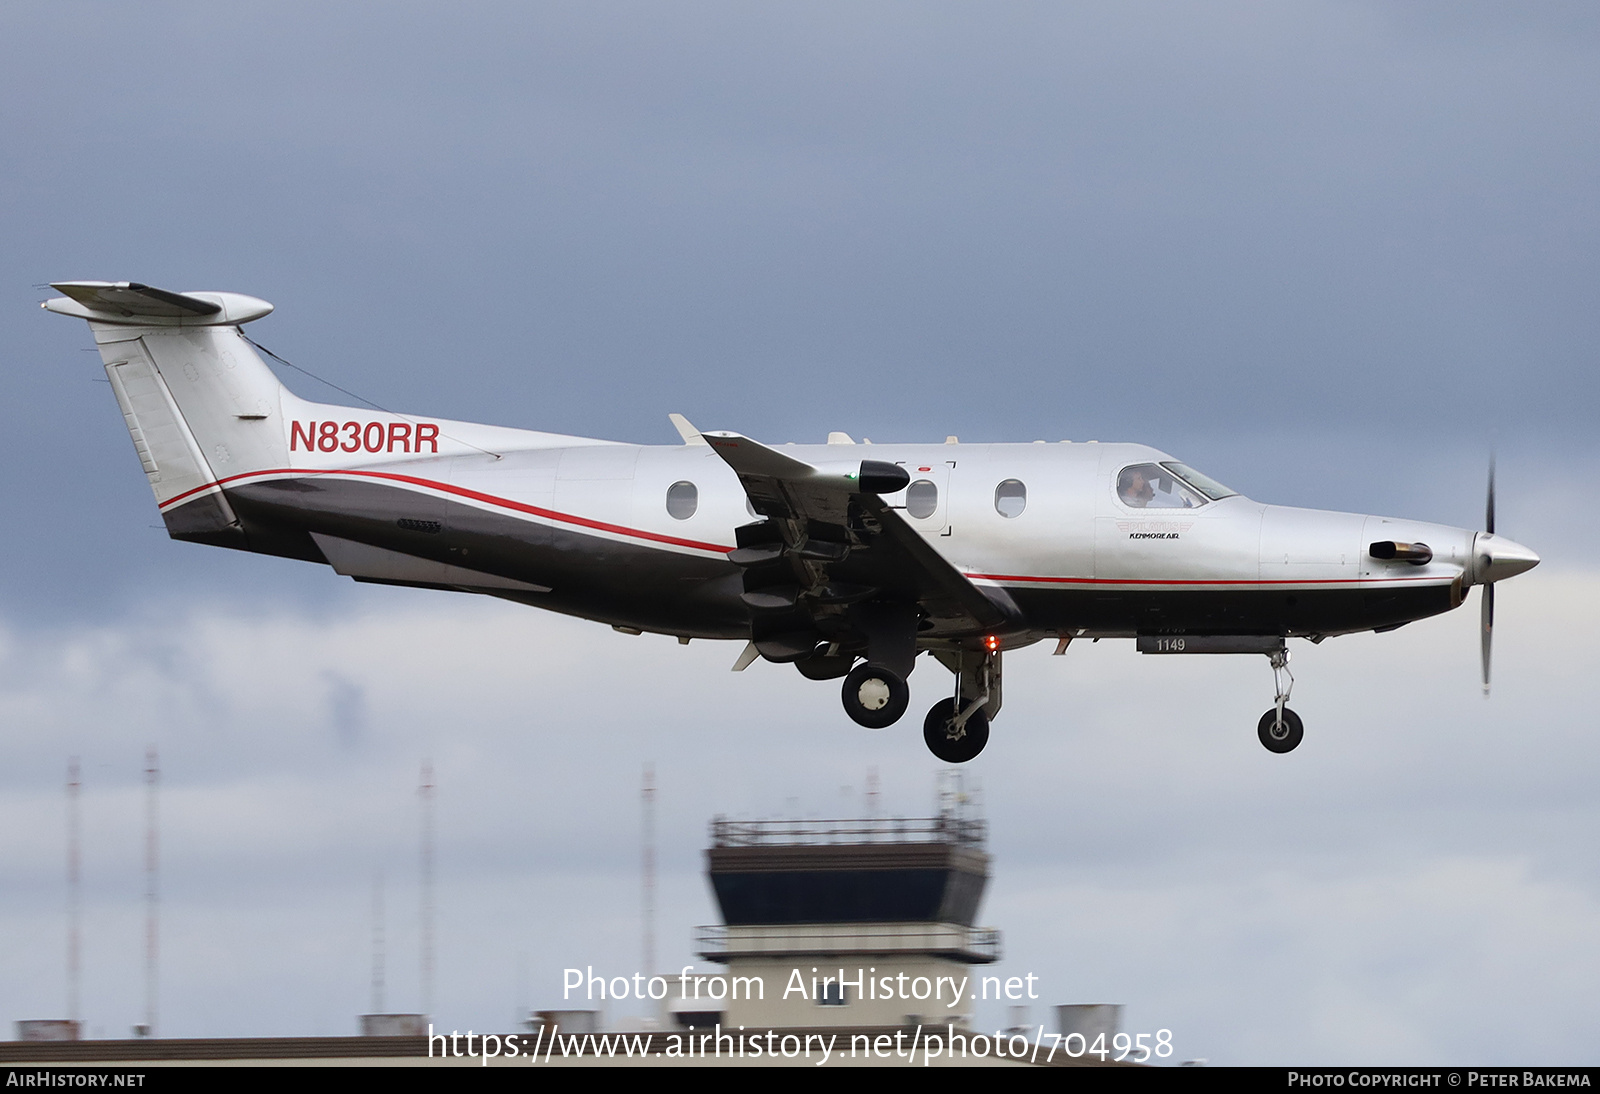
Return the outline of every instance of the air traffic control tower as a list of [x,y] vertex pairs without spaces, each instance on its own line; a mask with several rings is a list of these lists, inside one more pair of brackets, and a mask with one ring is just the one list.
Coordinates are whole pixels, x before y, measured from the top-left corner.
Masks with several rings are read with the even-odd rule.
[[[771,1028],[964,1024],[970,1020],[978,967],[1000,959],[999,931],[974,926],[989,874],[985,822],[948,809],[935,818],[783,821],[733,821],[718,817],[712,823],[707,869],[724,924],[698,930],[698,956],[727,966],[726,979],[736,985],[757,977],[764,991],[758,999],[746,991],[715,1005],[724,1027]],[[969,990],[957,1001],[955,985],[965,983]]]

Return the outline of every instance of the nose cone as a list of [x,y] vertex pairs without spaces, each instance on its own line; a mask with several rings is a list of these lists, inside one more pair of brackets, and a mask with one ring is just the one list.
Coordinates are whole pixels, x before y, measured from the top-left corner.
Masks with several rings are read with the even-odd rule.
[[1492,583],[1512,577],[1531,569],[1539,563],[1539,556],[1530,549],[1512,540],[1489,533],[1478,533],[1474,542],[1474,558],[1473,577],[1476,584]]

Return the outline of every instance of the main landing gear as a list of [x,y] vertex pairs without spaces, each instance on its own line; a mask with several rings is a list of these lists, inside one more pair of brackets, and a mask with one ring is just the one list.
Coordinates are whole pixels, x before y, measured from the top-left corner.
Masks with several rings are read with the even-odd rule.
[[995,647],[978,652],[962,650],[946,652],[935,652],[935,656],[956,674],[955,694],[935,704],[926,717],[924,724],[924,741],[931,752],[943,762],[955,764],[968,762],[980,754],[988,742],[990,718],[999,712],[1001,695],[1000,651]]
[[[1276,696],[1274,707],[1265,712],[1258,723],[1258,737],[1262,745],[1274,753],[1287,753],[1296,748],[1303,740],[1303,723],[1299,716],[1286,706],[1293,684],[1293,675],[1288,671],[1289,654],[1286,646],[1280,645],[1277,649],[1268,654],[1273,670]],[[1283,683],[1287,677],[1287,686]]]
[[[988,742],[990,720],[1000,709],[1000,653],[998,649],[978,651],[960,650],[934,651],[934,656],[956,675],[955,694],[936,703],[924,719],[923,740],[936,758],[950,764],[966,763],[980,754]],[[909,688],[901,671],[870,659],[850,670],[843,682],[840,696],[848,717],[867,729],[885,729],[903,717],[909,702]]]
[[931,752],[941,761],[954,764],[965,763],[980,754],[986,745],[989,737],[989,721],[981,708],[970,711],[964,721],[959,720],[961,713],[954,698],[945,698],[934,705],[926,717],[923,730],[925,743]]
[[910,695],[909,688],[904,678],[889,668],[869,662],[854,668],[845,678],[842,688],[842,702],[849,717],[858,724],[869,729],[884,729],[898,721],[908,707]]

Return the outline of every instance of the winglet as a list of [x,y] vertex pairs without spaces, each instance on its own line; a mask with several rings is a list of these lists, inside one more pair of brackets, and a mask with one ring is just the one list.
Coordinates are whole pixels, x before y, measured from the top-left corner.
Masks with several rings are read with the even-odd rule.
[[669,413],[668,418],[682,438],[685,445],[707,445],[708,443],[699,430],[690,423],[683,415],[676,413]]
[[818,468],[808,463],[798,460],[735,432],[714,431],[704,436],[708,443],[740,474],[792,479],[807,479],[818,474]]
[[712,448],[736,473],[755,513],[766,517],[805,518],[843,525],[847,520],[850,498],[857,491],[860,465],[842,464],[819,467],[732,432],[714,431],[704,435]]

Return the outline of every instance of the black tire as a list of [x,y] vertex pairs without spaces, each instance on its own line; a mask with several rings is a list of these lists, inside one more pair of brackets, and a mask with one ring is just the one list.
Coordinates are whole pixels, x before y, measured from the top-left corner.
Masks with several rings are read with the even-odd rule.
[[1258,736],[1262,745],[1272,752],[1282,754],[1294,750],[1303,740],[1303,724],[1299,716],[1286,706],[1283,711],[1283,723],[1278,725],[1276,708],[1270,709],[1264,713],[1258,724]]
[[946,698],[935,704],[926,717],[924,725],[924,738],[928,748],[941,761],[953,764],[969,762],[982,752],[989,738],[989,724],[987,716],[981,708],[970,716],[961,731],[952,737],[957,710],[954,698]]
[[896,673],[881,666],[866,663],[856,668],[847,675],[841,690],[841,697],[846,712],[853,721],[867,729],[883,729],[895,723],[904,713],[909,703],[909,689],[906,682]]

